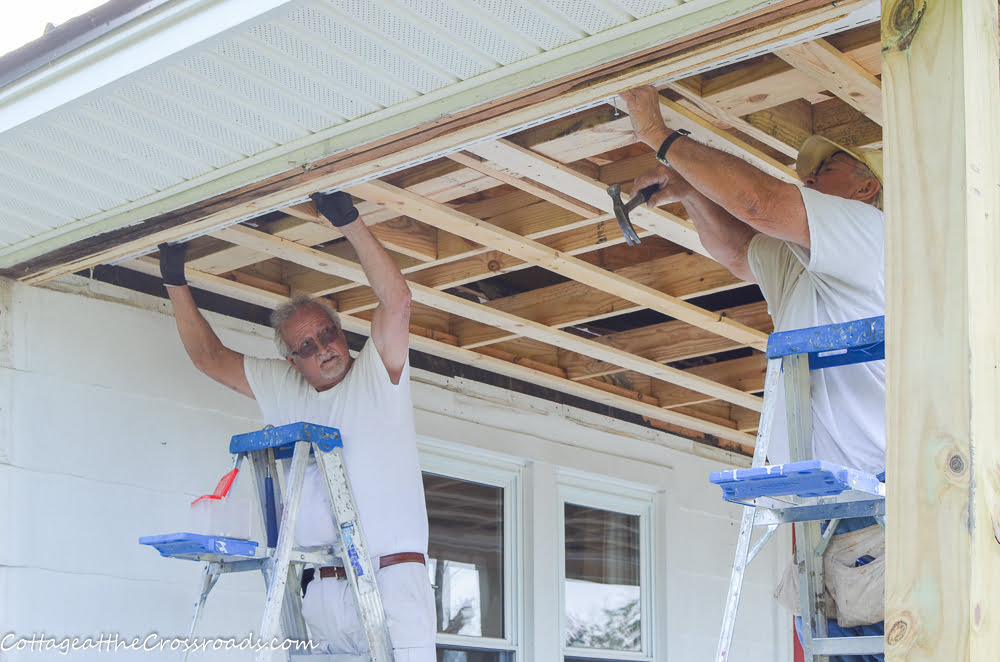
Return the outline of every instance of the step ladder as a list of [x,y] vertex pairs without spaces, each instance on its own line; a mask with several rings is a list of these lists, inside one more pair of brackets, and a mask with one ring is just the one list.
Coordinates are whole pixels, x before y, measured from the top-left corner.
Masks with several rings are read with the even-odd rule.
[[[139,543],[154,546],[162,556],[206,562],[199,595],[187,636],[192,639],[209,593],[223,573],[258,570],[263,574],[267,591],[260,636],[262,642],[286,639],[301,643],[298,654],[308,654],[308,633],[301,612],[300,582],[302,570],[308,566],[344,565],[370,647],[370,655],[359,657],[336,656],[328,659],[362,659],[374,662],[392,662],[393,654],[373,565],[359,519],[342,456],[342,441],[338,429],[306,423],[296,423],[231,437],[230,451],[234,456],[233,467],[239,469],[245,458],[251,461],[260,510],[268,540],[266,548],[258,551],[258,542],[185,533],[141,537]],[[333,517],[341,533],[338,547],[295,547],[294,534],[306,468],[312,454],[327,485]],[[284,500],[279,486],[276,460],[290,458],[291,462]],[[262,649],[256,659],[263,660],[268,652]]]
[[[806,662],[817,662],[830,655],[858,655],[884,652],[883,636],[828,637],[822,556],[841,519],[872,516],[884,527],[885,487],[879,477],[812,458],[812,422],[809,371],[884,359],[884,317],[876,317],[851,322],[771,334],[768,342],[764,400],[751,468],[712,472],[710,481],[721,486],[724,500],[744,505],[742,520],[716,657],[716,662],[728,662],[746,567],[782,523],[794,524],[802,620],[801,642]],[[778,380],[784,379],[791,463],[764,466],[774,418]],[[768,527],[750,549],[754,527]],[[821,521],[830,521],[824,531]]]

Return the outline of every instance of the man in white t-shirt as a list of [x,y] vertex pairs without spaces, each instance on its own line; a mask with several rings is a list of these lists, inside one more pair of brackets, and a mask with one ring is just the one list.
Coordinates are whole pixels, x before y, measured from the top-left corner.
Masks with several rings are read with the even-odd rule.
[[[284,360],[253,358],[225,348],[196,306],[184,276],[185,246],[160,245],[160,265],[183,345],[196,367],[211,378],[257,401],[265,423],[276,425],[302,421],[339,428],[342,436],[344,460],[374,564],[396,662],[432,662],[435,658],[435,606],[425,563],[428,541],[428,526],[417,449],[409,382],[408,354],[410,291],[396,264],[363,223],[347,192],[312,196],[319,210],[350,242],[379,301],[371,319],[371,336],[356,357],[352,359],[337,313],[323,299],[297,298],[276,309],[272,315],[276,344]],[[328,653],[361,654],[367,651],[367,643],[343,567],[318,568],[312,581],[304,582],[303,614],[313,641]],[[314,460],[309,461],[295,533],[298,545],[333,545],[337,537],[325,488]]]
[[[884,315],[883,214],[881,210],[881,151],[853,151],[814,135],[801,146],[795,168],[804,186],[781,181],[733,155],[698,143],[682,131],[672,131],[663,122],[657,90],[646,86],[622,93],[638,137],[656,151],[660,166],[636,178],[632,191],[659,185],[648,204],[683,203],[707,252],[736,276],[761,286],[776,332]],[[813,457],[875,473],[885,470],[885,361],[878,361],[811,372]],[[772,464],[789,461],[782,387],[768,455]]]
[[[707,252],[735,275],[761,287],[777,332],[884,315],[883,214],[881,210],[881,153],[873,150],[854,152],[821,137],[812,135],[801,147],[796,165],[803,187],[777,179],[733,155],[700,144],[683,133],[669,130],[661,118],[657,90],[646,86],[623,93],[638,136],[657,152],[662,165],[636,179],[632,190],[659,185],[649,204],[683,203]],[[812,372],[814,457],[876,473],[884,470],[885,436],[884,409],[884,360]],[[768,456],[772,463],[788,462],[789,453],[783,410],[779,409]]]

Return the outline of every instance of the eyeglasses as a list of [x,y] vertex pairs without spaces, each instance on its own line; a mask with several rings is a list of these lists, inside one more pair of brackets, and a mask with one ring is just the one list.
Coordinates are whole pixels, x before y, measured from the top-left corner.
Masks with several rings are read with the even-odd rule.
[[319,341],[319,345],[312,339],[308,339],[296,350],[292,352],[292,355],[301,359],[309,359],[316,355],[320,346],[324,347],[337,341],[340,330],[336,325],[323,329],[315,338]]

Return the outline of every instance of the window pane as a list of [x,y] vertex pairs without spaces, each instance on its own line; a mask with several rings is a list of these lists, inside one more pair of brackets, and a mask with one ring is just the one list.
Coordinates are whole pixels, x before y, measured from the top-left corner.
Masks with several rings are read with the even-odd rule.
[[439,646],[437,649],[437,662],[514,662],[514,654],[509,651],[501,651],[481,650],[452,647],[443,647]]
[[565,503],[565,560],[566,646],[627,651],[640,651],[640,597],[639,516]]
[[[438,632],[450,634],[504,638],[503,551],[503,489],[448,477],[424,473],[423,477],[430,529],[428,569],[435,592]],[[453,658],[473,662],[496,658]]]

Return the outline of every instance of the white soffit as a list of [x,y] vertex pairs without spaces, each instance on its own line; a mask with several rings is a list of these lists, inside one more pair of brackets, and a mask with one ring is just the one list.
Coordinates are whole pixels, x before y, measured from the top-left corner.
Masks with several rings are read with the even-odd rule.
[[[600,63],[595,56],[638,51],[656,43],[636,36],[686,16],[691,29],[765,7],[774,0],[369,0],[190,0],[167,5],[0,90],[0,263],[3,268],[93,234],[194,202],[298,165],[303,152],[315,159],[346,147],[329,139],[363,126],[355,145],[427,121],[418,111],[423,104],[439,116],[491,99],[482,90],[508,70],[523,72],[524,85],[542,81],[531,68],[575,52],[581,69]],[[495,85],[492,99],[507,92]],[[690,18],[700,12],[707,16],[700,23]]]

